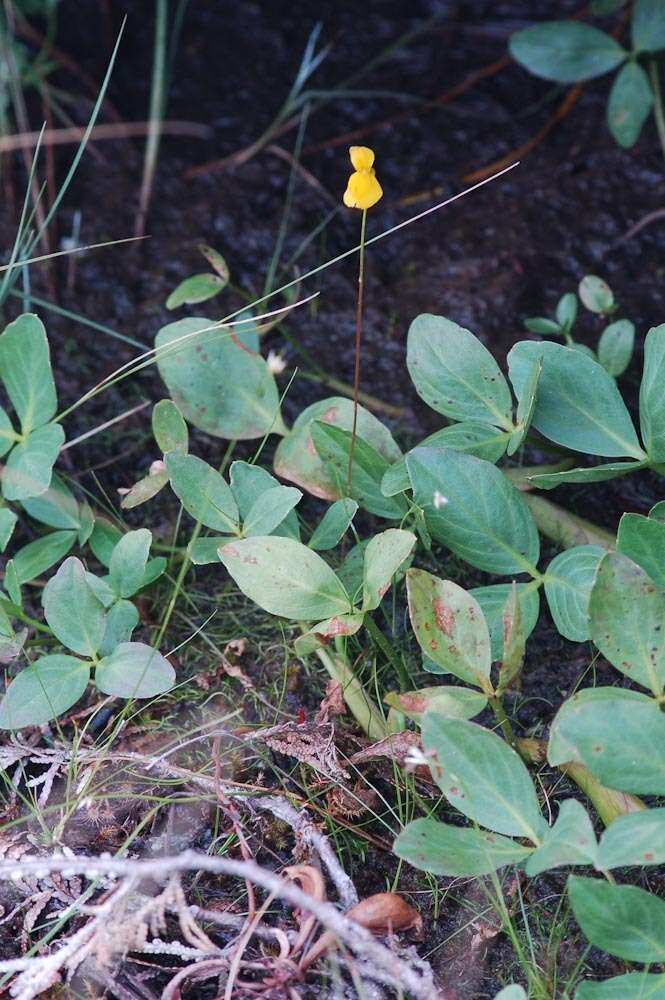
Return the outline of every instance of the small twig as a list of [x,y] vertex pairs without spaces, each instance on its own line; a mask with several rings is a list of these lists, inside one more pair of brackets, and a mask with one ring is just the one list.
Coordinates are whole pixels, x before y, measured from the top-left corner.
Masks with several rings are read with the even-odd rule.
[[[90,133],[90,141],[115,140],[142,137],[149,133],[151,125],[150,121],[103,123],[93,127]],[[161,123],[162,134],[205,139],[210,138],[211,130],[207,125],[181,120],[167,120]],[[80,127],[45,129],[40,145],[46,146],[76,144],[83,138],[86,130]],[[0,154],[18,150],[34,148],[39,140],[40,133],[35,131],[26,131],[16,134],[0,136]]]
[[[38,858],[16,862],[0,862],[0,879],[10,879],[47,872],[78,873],[94,880],[103,875],[126,876],[127,880],[100,908],[94,922],[102,920],[115,904],[119,893],[125,896],[143,879],[171,877],[176,872],[199,871],[251,880],[268,892],[298,908],[310,912],[346,946],[350,952],[363,962],[363,974],[386,985],[407,990],[416,1000],[437,1000],[437,992],[430,974],[417,972],[358,923],[348,919],[331,904],[317,900],[290,882],[250,861],[243,861],[209,856],[188,850],[179,855],[149,860],[140,860],[83,856],[72,858]],[[51,967],[62,966],[62,950],[72,953],[94,933],[91,924],[87,924],[56,952],[45,959],[22,959],[0,962],[0,972],[26,970],[31,962],[50,963]]]

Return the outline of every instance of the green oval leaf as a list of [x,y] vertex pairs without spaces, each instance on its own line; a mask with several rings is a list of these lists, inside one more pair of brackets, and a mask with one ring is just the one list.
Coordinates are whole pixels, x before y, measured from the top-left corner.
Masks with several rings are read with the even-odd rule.
[[15,555],[13,560],[17,581],[21,585],[39,577],[62,559],[73,546],[76,541],[76,532],[69,530],[52,532],[37,539],[18,550]]
[[433,777],[451,804],[473,821],[498,833],[527,838],[537,845],[546,827],[532,780],[521,758],[503,739],[481,726],[468,721],[446,718],[431,711],[426,713],[422,725],[422,735],[425,751],[434,755],[431,767]]
[[649,974],[645,972],[634,972],[597,982],[583,981],[576,990],[574,1000],[665,1000],[665,975]]
[[607,108],[607,121],[609,129],[617,143],[624,148],[631,148],[637,140],[644,124],[651,112],[654,101],[652,89],[644,69],[636,61],[629,61],[621,68],[614,81],[609,97]]
[[665,8],[660,0],[635,0],[631,22],[632,43],[636,52],[647,51],[653,52],[665,48]]
[[157,444],[163,454],[175,451],[187,453],[188,449],[188,431],[186,423],[175,403],[169,399],[164,399],[155,404],[152,413],[152,430]]
[[407,456],[407,466],[416,502],[424,511],[428,528],[434,538],[443,543],[461,558],[480,569],[502,575],[532,571],[539,557],[539,540],[536,525],[521,494],[493,464],[447,448],[429,448],[418,447]]
[[572,876],[568,879],[568,894],[575,917],[587,939],[595,946],[625,960],[646,963],[665,961],[665,902],[640,888],[626,885],[612,885],[603,880]]
[[26,436],[49,421],[56,414],[57,398],[51,367],[49,346],[44,325],[36,314],[25,313],[8,325],[0,338],[0,373],[8,395],[20,420],[22,434]]
[[665,523],[650,515],[646,517],[639,514],[624,514],[620,520],[616,546],[618,551],[640,566],[658,587],[665,589]]
[[590,638],[589,623],[589,600],[598,566],[606,551],[598,545],[580,545],[562,552],[553,559],[547,568],[544,587],[548,603],[557,628],[561,635],[572,641],[582,642]]
[[60,424],[51,423],[34,430],[25,440],[12,449],[2,473],[2,492],[6,500],[23,500],[43,494],[48,489],[52,476],[52,470],[66,436]]
[[67,655],[54,654],[41,657],[31,665],[23,669],[9,686],[0,706],[0,728],[14,730],[29,726],[39,726],[59,716],[73,706],[85,692],[90,674],[90,663]]
[[242,592],[269,613],[289,618],[306,620],[323,619],[352,612],[351,602],[341,582],[324,560],[305,545],[291,539],[276,536],[243,539],[222,546],[219,550],[220,559]]
[[285,433],[280,411],[278,387],[263,358],[244,344],[231,327],[211,328],[213,321],[202,317],[192,317],[165,326],[158,333],[156,339],[156,359],[160,374],[182,415],[192,424],[205,432],[221,438],[245,440],[261,437],[269,433]]
[[579,21],[565,20],[555,20],[541,23],[514,33],[510,38],[509,51],[515,60],[536,76],[562,83],[570,83],[599,76],[616,68],[628,55],[612,36],[590,25]]
[[433,409],[457,421],[478,421],[497,425],[505,429],[511,429],[512,399],[507,383],[492,355],[472,333],[446,318],[429,314],[421,314],[412,323],[409,329],[407,343],[407,366],[417,392]]
[[540,358],[543,365],[533,417],[533,426],[552,441],[575,450],[608,457],[630,456],[642,461],[644,456],[627,410],[615,383],[602,366],[586,355],[561,345],[548,342],[540,343],[525,341],[514,346],[508,356],[511,379],[519,397],[523,393],[533,363]]
[[436,875],[457,876],[477,876],[490,873],[502,867],[518,863],[530,854],[530,848],[522,846],[510,839],[496,834],[474,829],[454,827],[429,818],[421,818],[408,824],[393,843],[393,852],[416,868]]
[[100,646],[106,626],[106,616],[103,605],[92,589],[86,577],[86,572],[80,560],[75,557],[69,557],[62,564],[55,575],[47,583],[42,594],[42,602],[46,621],[57,638],[72,651],[93,658]]
[[412,532],[396,529],[389,529],[373,536],[366,546],[364,553],[363,578],[363,611],[373,610],[377,608],[390,586],[391,580],[410,556],[416,542],[416,537]]
[[561,803],[555,823],[548,830],[540,847],[528,858],[525,869],[529,877],[566,865],[591,865],[595,863],[597,855],[597,845],[593,825],[584,806],[574,798]]
[[604,656],[619,670],[634,681],[649,689],[657,696],[661,694],[665,685],[665,594],[657,588],[641,567],[621,553],[608,551],[600,561],[589,601],[589,618],[591,638]]
[[175,682],[175,671],[169,662],[156,650],[145,644],[137,642],[121,642],[110,655],[99,661],[96,667],[94,680],[98,689],[106,694],[126,698],[149,698],[168,691]]
[[645,339],[644,352],[644,366],[639,398],[640,427],[646,451],[651,460],[660,462],[665,461],[665,394],[662,389],[665,378],[665,323],[650,329]]
[[25,510],[32,518],[52,527],[60,529],[72,529],[78,531],[80,527],[80,522],[78,504],[74,495],[69,488],[57,475],[53,474],[49,488],[39,496],[24,500],[22,505]]
[[637,692],[611,688],[596,688],[573,696],[566,701],[553,720],[548,748],[548,762],[554,766],[571,761],[582,763],[607,787],[637,794],[665,794],[665,717],[655,701]]
[[[479,604],[489,628],[491,645],[491,658],[493,662],[503,659],[504,647],[503,613],[513,585],[504,583],[472,588],[469,592]],[[517,583],[516,588],[521,613],[522,629],[526,641],[538,622],[540,606],[539,590],[533,584]]]
[[358,509],[358,503],[351,498],[345,497],[332,504],[328,509],[310,537],[309,547],[317,551],[324,551],[334,548],[345,534],[353,520]]
[[219,473],[207,463],[192,455],[172,452],[164,457],[172,488],[188,513],[196,520],[213,530],[235,534],[239,533],[239,514],[237,505],[230,487]]
[[586,275],[581,280],[578,287],[579,297],[585,307],[593,313],[604,314],[611,312],[615,306],[614,294],[606,281],[595,275]]
[[152,534],[150,530],[144,528],[127,532],[114,547],[109,564],[109,582],[114,592],[118,597],[125,598],[132,596],[142,585],[152,540]]
[[221,292],[228,282],[218,275],[205,272],[192,275],[186,278],[171,292],[166,301],[166,308],[172,310],[186,304],[196,304],[209,300]]
[[410,620],[416,638],[424,653],[443,670],[490,693],[492,688],[489,680],[491,663],[489,631],[480,607],[471,594],[451,581],[440,579],[422,570],[412,569],[407,572],[407,589]]
[[613,820],[604,832],[600,841],[597,865],[599,870],[607,870],[634,865],[642,866],[659,865],[665,863],[665,808],[656,808],[620,815]]

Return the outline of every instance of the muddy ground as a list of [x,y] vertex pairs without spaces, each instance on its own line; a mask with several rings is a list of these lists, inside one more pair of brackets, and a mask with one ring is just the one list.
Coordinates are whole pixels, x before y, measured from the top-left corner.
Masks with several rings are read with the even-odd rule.
[[[173,318],[163,303],[180,278],[203,268],[196,245],[209,242],[226,256],[235,288],[260,293],[281,224],[290,165],[273,151],[264,151],[237,168],[187,174],[208,161],[229,156],[250,143],[270,124],[292,82],[314,23],[321,21],[321,41],[332,49],[314,79],[317,90],[333,89],[401,37],[429,19],[428,29],[394,51],[355,86],[384,94],[332,99],[309,115],[301,162],[318,184],[297,176],[283,263],[340,200],[348,172],[347,134],[374,147],[385,198],[370,214],[369,236],[462,189],[473,172],[521,149],[554,114],[564,92],[510,64],[478,81],[457,99],[443,104],[436,99],[504,54],[509,33],[537,18],[568,16],[580,8],[576,2],[307,2],[226,3],[190,0],[174,65],[167,116],[210,125],[210,138],[163,138],[148,225],[149,239],[139,246],[110,248],[33,272],[34,289],[66,307],[150,346],[159,327]],[[632,151],[618,149],[602,123],[610,79],[587,83],[573,107],[510,175],[369,249],[363,357],[363,390],[403,409],[401,417],[386,418],[401,442],[408,444],[439,426],[438,416],[424,406],[410,387],[404,365],[407,324],[421,311],[440,313],[475,331],[500,360],[523,332],[523,317],[553,310],[558,298],[588,271],[608,279],[625,315],[636,323],[639,347],[622,385],[634,401],[641,365],[641,345],[647,328],[664,320],[663,261],[665,222],[655,223],[627,242],[616,242],[640,217],[662,206],[665,189],[662,156],[652,121]],[[144,119],[148,112],[153,3],[62,0],[57,42],[89,76],[99,81],[124,14],[128,20],[108,95],[122,120]],[[57,238],[70,234],[74,212],[81,212],[81,240],[88,244],[133,233],[142,165],[142,141],[98,142],[84,159],[58,218]],[[313,356],[323,372],[351,381],[356,265],[351,258],[325,271],[306,287],[322,292],[316,306],[290,316],[286,329],[269,334],[268,346],[282,351],[290,364],[302,363],[300,348]],[[524,732],[542,734],[557,705],[587,671],[590,649],[561,640],[545,612],[530,644],[524,691],[514,711]],[[69,471],[87,488],[114,496],[144,474],[152,458],[147,411],[78,449]],[[128,345],[42,311],[52,342],[61,403],[68,403],[135,353]],[[594,486],[592,497],[577,486],[558,491],[556,500],[610,528],[624,509],[643,512],[663,496],[659,481],[647,475]],[[76,411],[66,429],[71,438],[145,398],[156,400],[166,393],[156,374],[152,369]],[[358,216],[341,208],[298,261],[302,269],[315,266],[357,242]],[[462,989],[459,997],[491,997],[511,959],[499,942],[493,972]],[[299,377],[285,401],[287,419],[325,393],[319,384]],[[0,214],[0,247],[4,258],[11,245],[18,207],[6,187]],[[73,114],[81,122],[88,113],[79,79],[63,70],[54,79],[75,98]],[[562,880],[551,875],[532,884],[543,913],[561,893]],[[424,953],[446,942],[458,918],[454,911],[429,929]],[[393,862],[377,855],[360,889],[382,889]],[[588,313],[576,335],[594,345],[600,328]],[[150,515],[166,534],[172,511],[157,503]],[[220,443],[200,436],[202,454],[220,456]],[[56,150],[57,177],[64,176],[70,151]],[[291,153],[297,132],[290,130],[274,141]],[[41,125],[39,101],[29,98],[32,126]],[[285,703],[294,710],[308,698],[296,689]],[[241,303],[236,291],[224,292],[224,311]],[[15,193],[21,189],[19,160],[12,164]],[[194,311],[217,317],[215,301]],[[449,941],[441,949],[448,962],[456,957]],[[144,523],[146,507],[131,522]]]

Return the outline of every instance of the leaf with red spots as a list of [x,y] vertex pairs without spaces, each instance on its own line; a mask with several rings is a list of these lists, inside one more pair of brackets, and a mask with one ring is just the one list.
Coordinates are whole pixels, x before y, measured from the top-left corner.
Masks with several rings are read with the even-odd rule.
[[451,581],[444,581],[422,570],[412,569],[407,572],[407,588],[410,618],[418,642],[428,657],[444,670],[488,693],[493,693],[489,679],[491,659],[489,629],[479,605],[472,595]]

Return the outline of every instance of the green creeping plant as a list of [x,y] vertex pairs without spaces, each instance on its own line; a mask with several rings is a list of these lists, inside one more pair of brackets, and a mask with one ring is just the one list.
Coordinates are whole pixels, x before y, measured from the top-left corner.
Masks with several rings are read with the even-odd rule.
[[[139,618],[135,604],[129,599],[154,579],[163,568],[163,560],[149,560],[152,533],[145,528],[125,533],[111,548],[107,576],[99,577],[89,572],[77,557],[67,557],[42,590],[42,603],[46,629],[67,652],[42,655],[25,667],[9,685],[0,705],[0,729],[17,729],[50,721],[70,709],[85,692],[93,670],[95,686],[104,694],[127,698],[149,698],[169,690],[176,679],[173,667],[158,651],[143,643],[130,640]],[[1,603],[0,632],[10,628],[11,611],[21,611],[17,603],[3,599]]]
[[[610,34],[584,22],[569,20],[546,21],[512,34],[509,45],[510,54],[518,63],[537,76],[560,83],[568,84],[590,79],[618,70],[609,94],[606,113],[607,125],[616,142],[624,148],[633,146],[651,112],[661,101],[657,72],[654,68],[654,54],[665,49],[665,8],[660,0],[635,0],[631,14],[630,48],[626,49]],[[596,0],[597,13],[608,13],[624,4]],[[643,68],[646,60],[650,75]]]
[[[612,377],[616,378],[624,372],[630,363],[634,348],[635,328],[633,323],[626,319],[616,319],[603,330],[599,338],[596,352],[573,339],[572,332],[577,315],[578,297],[569,291],[560,298],[553,318],[538,316],[525,319],[525,326],[529,331],[545,337],[562,337],[567,346],[586,354],[599,362]],[[618,307],[611,289],[604,280],[594,275],[587,275],[581,281],[578,288],[579,298],[589,311],[602,317],[615,315]]]

